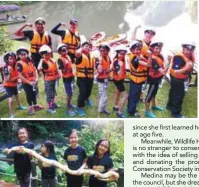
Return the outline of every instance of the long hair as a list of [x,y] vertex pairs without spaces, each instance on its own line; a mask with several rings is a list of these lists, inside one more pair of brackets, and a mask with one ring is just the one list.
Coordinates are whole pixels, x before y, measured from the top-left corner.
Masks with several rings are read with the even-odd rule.
[[48,155],[54,155],[55,154],[54,145],[52,141],[47,140],[42,144],[46,147],[48,153],[50,154]]
[[97,156],[98,156],[98,148],[100,144],[104,141],[107,141],[109,145],[107,152],[106,151],[105,156],[110,156],[110,141],[106,139],[102,139],[100,140],[96,143],[94,155]]

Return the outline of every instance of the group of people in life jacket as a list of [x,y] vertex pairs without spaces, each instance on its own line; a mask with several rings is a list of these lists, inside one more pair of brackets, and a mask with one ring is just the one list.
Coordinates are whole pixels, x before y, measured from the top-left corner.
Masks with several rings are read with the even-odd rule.
[[[56,91],[56,81],[62,77],[66,95],[66,112],[71,118],[77,114],[82,117],[86,115],[84,109],[85,105],[94,106],[90,99],[95,74],[97,78],[99,92],[98,117],[104,114],[108,116],[111,113],[106,109],[107,103],[107,93],[110,77],[112,76],[114,84],[116,88],[114,95],[114,103],[113,110],[119,118],[125,118],[124,108],[127,101],[127,112],[129,116],[136,117],[141,117],[136,109],[138,102],[143,98],[142,87],[147,83],[149,87],[146,97],[144,100],[146,109],[143,116],[153,118],[158,117],[152,112],[155,110],[162,111],[165,109],[157,105],[156,98],[160,83],[164,75],[169,72],[170,76],[170,86],[168,101],[166,108],[171,111],[171,116],[178,118],[184,117],[181,111],[185,92],[184,83],[188,78],[193,69],[195,44],[191,41],[182,44],[182,52],[176,54],[168,59],[167,65],[161,52],[163,45],[161,41],[152,41],[156,31],[152,29],[145,30],[143,40],[137,40],[135,36],[136,31],[139,27],[135,28],[134,36],[129,48],[130,53],[127,53],[128,50],[126,46],[120,45],[115,48],[116,55],[112,60],[109,55],[111,48],[106,42],[99,45],[99,58],[92,57],[92,45],[88,40],[80,44],[80,38],[77,31],[78,23],[77,19],[71,19],[69,23],[69,29],[58,29],[62,26],[66,26],[66,23],[60,23],[53,28],[51,32],[61,37],[61,42],[57,48],[59,56],[57,60],[53,58],[51,37],[45,29],[46,21],[40,17],[35,20],[34,29],[24,30],[25,27],[33,27],[31,23],[27,23],[14,33],[19,36],[26,36],[30,41],[31,46],[29,51],[26,47],[19,47],[16,52],[7,52],[4,56],[4,60],[6,64],[4,71],[4,86],[8,96],[10,115],[11,118],[15,116],[13,104],[13,96],[16,96],[18,109],[22,110],[27,109],[21,105],[17,95],[17,84],[19,79],[21,80],[26,97],[29,106],[28,111],[29,115],[33,115],[36,112],[45,108],[37,103],[39,72],[43,72],[45,92],[46,93],[47,111],[51,114],[56,113],[56,109],[60,107],[55,101]],[[75,80],[79,90],[77,101],[77,106],[72,105],[71,100],[73,93],[73,88]],[[126,59],[127,59],[130,71],[129,75],[130,83],[129,93],[127,93],[124,83],[124,79],[127,78],[126,67]]]

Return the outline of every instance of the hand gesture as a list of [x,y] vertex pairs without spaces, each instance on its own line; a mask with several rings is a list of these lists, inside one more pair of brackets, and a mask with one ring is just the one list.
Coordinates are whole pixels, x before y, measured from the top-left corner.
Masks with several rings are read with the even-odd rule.
[[33,26],[32,23],[26,23],[25,25],[28,27],[32,27]]
[[67,25],[64,21],[63,23],[62,21],[61,26],[65,26],[64,27]]

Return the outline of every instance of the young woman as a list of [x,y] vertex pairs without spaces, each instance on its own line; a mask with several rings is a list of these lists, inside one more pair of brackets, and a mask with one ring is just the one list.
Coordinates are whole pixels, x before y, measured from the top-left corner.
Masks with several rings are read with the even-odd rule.
[[59,70],[61,70],[63,81],[65,89],[65,91],[67,95],[66,102],[67,114],[71,117],[75,116],[75,111],[73,109],[73,105],[71,103],[72,96],[73,92],[73,88],[72,87],[74,84],[74,78],[72,62],[68,54],[67,55],[68,50],[68,46],[65,44],[60,44],[57,48],[57,50],[60,56],[59,57],[57,63],[58,61]]
[[136,40],[131,43],[130,47],[131,55],[130,53],[129,58],[130,76],[129,74],[130,82],[130,86],[128,98],[128,112],[130,116],[139,118],[140,116],[136,110],[137,104],[139,101],[142,88],[142,85],[146,82],[148,73],[148,68],[151,67],[151,59],[152,53],[149,51],[148,50],[149,56],[147,61],[141,54],[142,46],[142,44],[138,41]]
[[52,54],[52,51],[50,47],[46,45],[43,45],[40,49],[39,51],[42,57],[42,59],[39,64],[38,66],[38,70],[43,72],[44,74],[44,81],[46,96],[46,101],[48,106],[48,110],[47,111],[51,114],[57,113],[55,109],[61,107],[55,103],[56,89],[56,82],[58,78],[60,78],[58,67],[57,63],[51,58]]
[[[70,145],[64,154],[64,158],[66,161],[66,163],[71,170],[80,170],[86,167],[86,160],[87,156],[85,151],[83,147],[79,146],[78,143],[79,139],[78,138],[78,134],[77,130],[73,129],[71,133],[70,133],[68,137]],[[67,179],[67,187],[82,187],[83,179],[83,175],[77,176],[71,175],[67,173],[66,175]]]
[[150,44],[150,48],[152,52],[152,64],[151,68],[149,68],[148,82],[149,86],[148,92],[146,98],[145,104],[146,108],[145,115],[146,117],[155,118],[156,116],[151,110],[151,109],[154,110],[163,111],[163,108],[159,106],[157,106],[157,103],[156,98],[155,98],[159,88],[159,85],[163,77],[166,73],[168,70],[168,66],[165,66],[163,54],[162,56],[161,52],[163,44],[162,42],[153,42]]
[[110,113],[106,110],[107,100],[108,99],[107,96],[108,83],[110,78],[111,67],[111,61],[109,55],[110,48],[108,44],[101,44],[99,47],[100,56],[99,59],[96,60],[96,62],[97,78],[99,94],[98,114],[98,118],[100,118],[102,113],[103,114],[109,115]]
[[[88,168],[98,171],[102,173],[104,173],[112,169],[113,167],[113,162],[110,156],[110,143],[108,140],[104,139],[102,139],[97,142],[94,154],[92,156],[88,157],[87,164]],[[89,179],[89,187],[107,187],[107,183],[106,181],[102,181],[96,178],[95,176],[91,175]]]
[[79,89],[79,93],[77,103],[77,112],[80,117],[82,117],[86,115],[83,109],[83,108],[85,105],[92,106],[92,103],[90,99],[89,100],[92,91],[94,76],[94,66],[95,60],[93,56],[91,55],[92,45],[90,42],[86,41],[82,44],[82,47],[76,51],[76,60],[75,64],[76,68],[77,84],[77,85]]
[[10,114],[10,118],[14,118],[15,117],[14,108],[13,96],[15,96],[18,107],[16,108],[19,110],[24,110],[27,108],[21,105],[19,100],[17,87],[18,79],[19,78],[18,73],[16,67],[16,54],[13,52],[9,52],[4,55],[4,61],[6,64],[6,66],[4,68],[4,80],[3,84],[8,98],[8,103]]
[[[32,157],[27,154],[22,153],[15,151],[14,154],[14,168],[18,179],[21,187],[29,187],[30,185],[31,179],[30,181],[31,169],[31,162],[30,164],[31,158]],[[28,132],[26,128],[20,128],[17,132],[17,137],[18,141],[14,144],[3,150],[3,151],[5,154],[9,154],[12,147],[21,146],[22,146],[29,149],[33,149],[34,147],[33,143],[29,142],[28,139]]]
[[17,61],[17,69],[19,76],[19,77],[22,81],[23,87],[26,94],[26,98],[29,105],[29,109],[28,111],[29,115],[31,115],[35,114],[35,110],[42,110],[43,108],[44,107],[38,104],[37,103],[37,96],[36,98],[37,93],[38,75],[37,71],[31,60],[28,55],[29,55],[29,52],[27,48],[25,47],[21,47],[17,50],[17,54],[19,58],[19,61]]
[[[42,187],[55,187],[56,185],[56,168],[53,166],[49,166],[44,163],[41,163],[40,165],[42,177]],[[46,158],[49,159],[53,160],[57,160],[56,156],[55,155],[54,146],[53,142],[49,141],[46,141],[42,144],[41,149],[41,155]]]
[[[120,118],[125,118],[125,114],[124,116],[123,111],[124,105],[125,105],[128,98],[128,95],[125,89],[124,84],[124,80],[126,77],[126,65],[125,56],[127,51],[125,46],[124,45],[120,45],[122,46],[117,47],[116,52],[116,56],[114,57],[113,66],[113,81],[116,87],[115,91],[114,100],[114,105],[113,110],[117,112],[116,115]],[[122,97],[120,100],[120,96],[122,96]]]

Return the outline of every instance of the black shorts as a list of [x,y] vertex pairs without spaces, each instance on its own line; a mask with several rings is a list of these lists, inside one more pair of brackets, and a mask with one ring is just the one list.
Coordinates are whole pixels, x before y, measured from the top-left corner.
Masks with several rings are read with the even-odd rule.
[[124,80],[116,81],[115,80],[113,81],[116,87],[119,91],[120,92],[124,92],[125,90],[124,84]]
[[76,59],[76,58],[75,54],[68,52],[69,57],[70,57],[73,64],[75,63]]
[[12,97],[18,94],[18,92],[17,87],[5,87],[5,92],[6,90],[7,97]]

